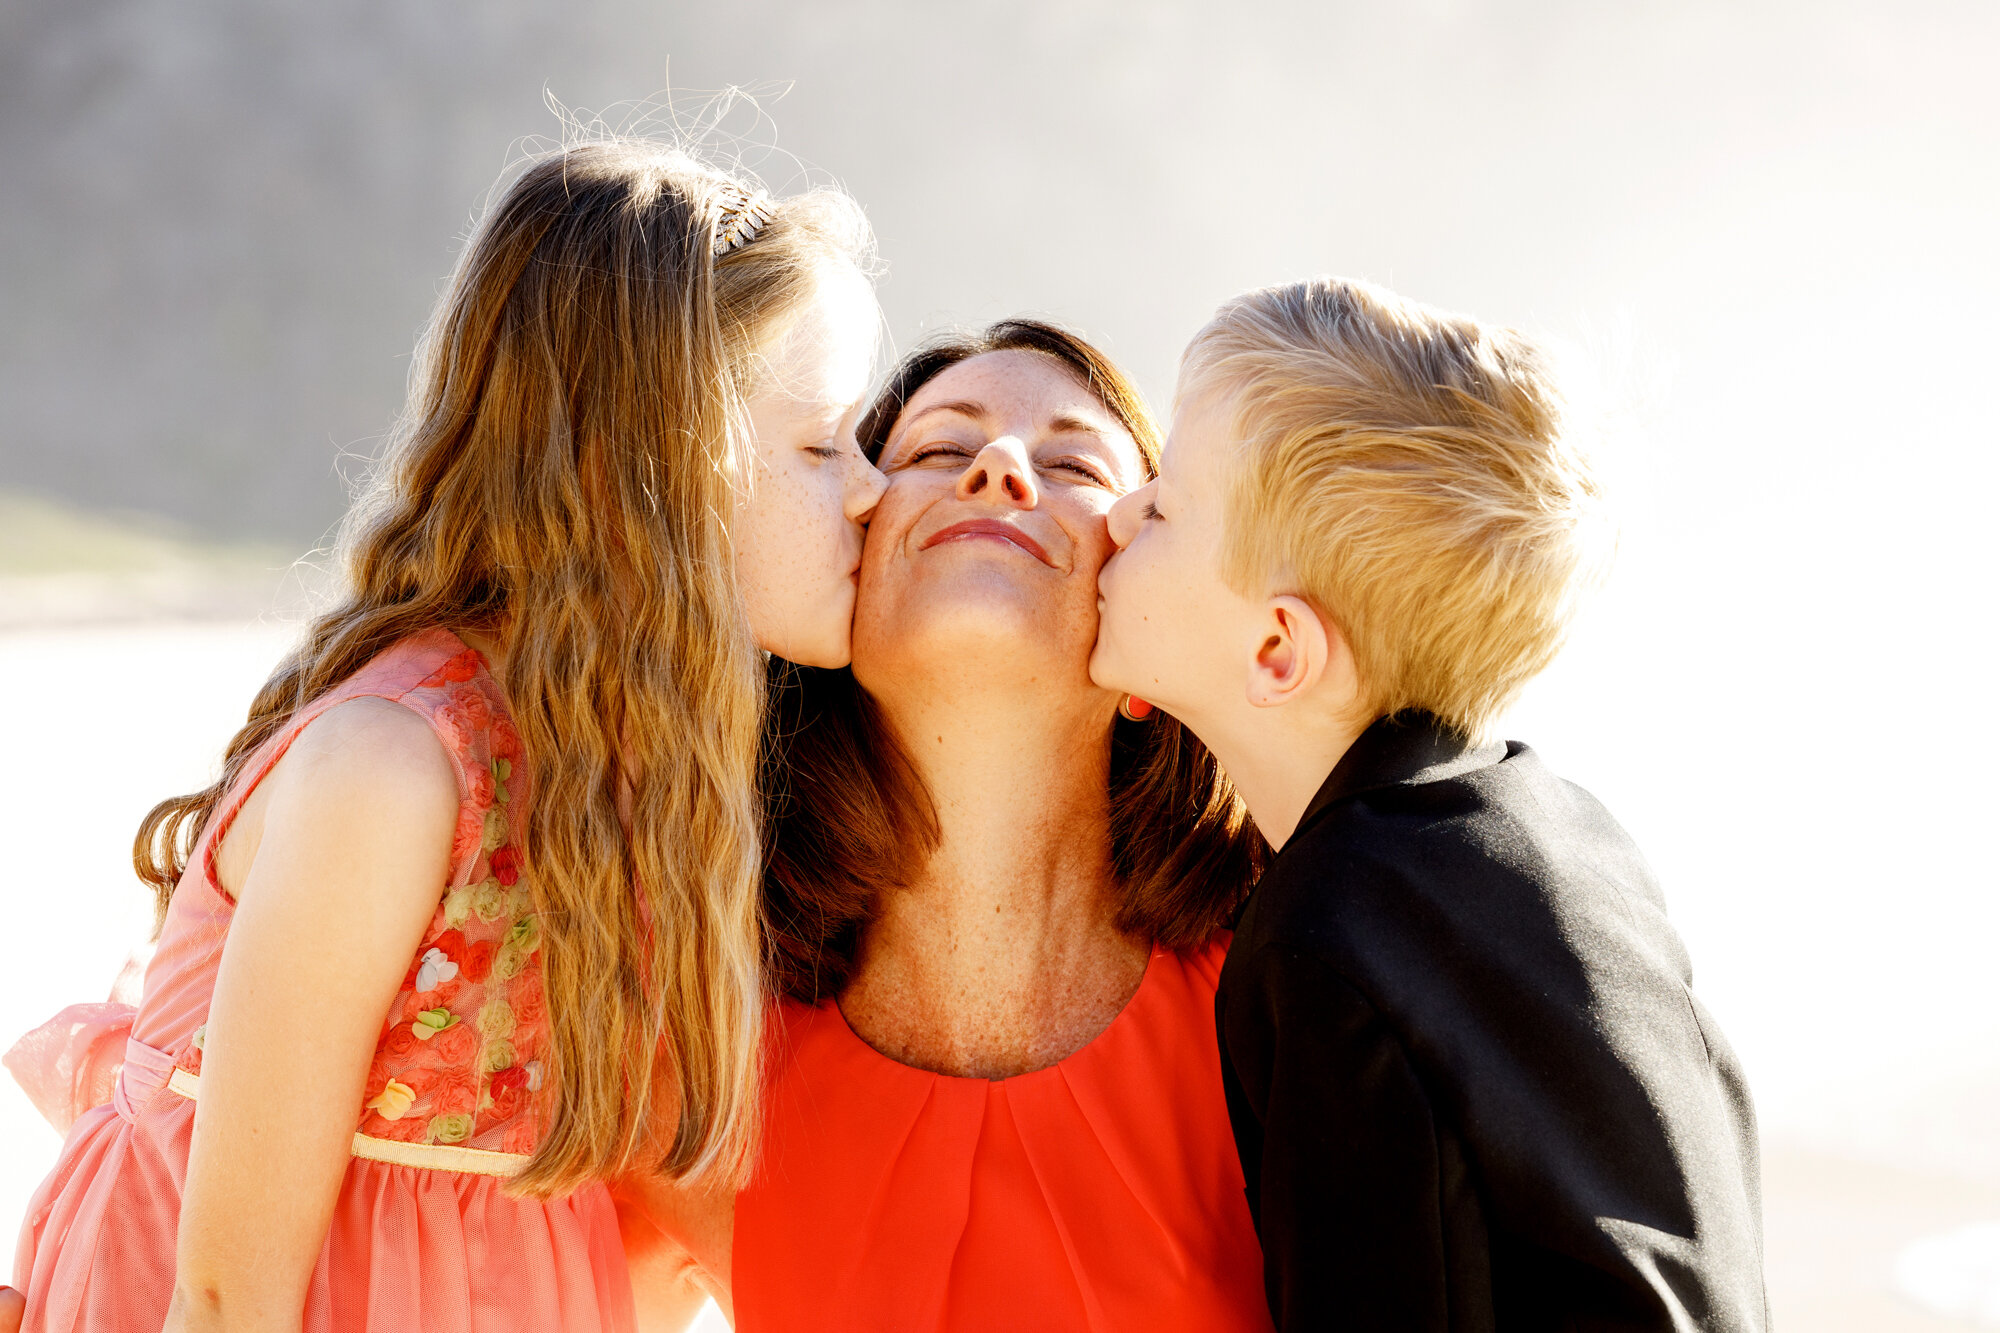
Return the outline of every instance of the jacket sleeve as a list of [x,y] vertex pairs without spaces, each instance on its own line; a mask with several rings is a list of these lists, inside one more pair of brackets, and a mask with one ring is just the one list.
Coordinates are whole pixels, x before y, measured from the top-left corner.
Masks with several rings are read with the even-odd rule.
[[1396,1035],[1368,1001],[1330,966],[1309,952],[1269,943],[1255,954],[1223,1017],[1234,1112],[1253,1115],[1261,1127],[1259,1159],[1244,1165],[1265,1254],[1265,1287],[1279,1330],[1336,1329],[1448,1330],[1452,1327],[1449,1295],[1468,1295],[1450,1269],[1467,1257],[1446,1230],[1467,1210],[1446,1210],[1446,1194],[1467,1187],[1455,1155],[1437,1136],[1432,1107]]

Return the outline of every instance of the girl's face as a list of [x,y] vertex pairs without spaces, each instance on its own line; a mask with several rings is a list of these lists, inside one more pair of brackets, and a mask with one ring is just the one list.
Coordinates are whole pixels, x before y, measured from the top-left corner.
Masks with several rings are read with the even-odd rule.
[[935,676],[941,662],[973,673],[994,689],[1016,676],[1045,691],[1068,686],[1095,696],[1085,668],[1096,633],[1096,577],[1112,548],[1104,517],[1117,497],[1145,479],[1143,460],[1129,433],[1073,372],[1049,356],[1009,349],[973,357],[943,370],[910,397],[882,451],[881,466],[891,482],[870,531],[855,636],[857,678],[874,693],[894,690],[894,678],[905,671]]
[[880,323],[879,309],[868,281],[850,269],[826,274],[808,308],[764,350],[760,388],[747,403],[755,446],[749,483],[739,497],[734,527],[738,581],[757,642],[767,651],[805,666],[834,667],[847,665],[864,529],[887,483],[855,444],[854,427],[871,371]]

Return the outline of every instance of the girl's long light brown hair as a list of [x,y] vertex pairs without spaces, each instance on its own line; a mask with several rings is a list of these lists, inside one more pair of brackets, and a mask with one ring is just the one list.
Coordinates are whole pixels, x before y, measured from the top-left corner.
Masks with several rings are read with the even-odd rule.
[[[870,241],[858,208],[827,190],[780,201],[760,235],[716,261],[710,248],[743,187],[673,148],[639,139],[572,146],[529,162],[493,206],[469,243],[421,345],[405,416],[341,535],[347,588],[260,691],[213,787],[164,802],[147,815],[135,841],[135,865],[165,908],[203,826],[253,754],[303,707],[407,634],[437,626],[506,633],[505,691],[534,771],[535,800],[519,836],[547,946],[541,951],[554,1041],[545,1138],[514,1189],[547,1196],[635,1168],[742,1180],[754,1148],[765,975],[759,930],[760,824],[756,781],[765,670],[737,592],[728,526],[744,464],[744,405],[762,349],[811,298],[829,265],[867,266]],[[620,817],[621,786],[630,792],[630,831]]]

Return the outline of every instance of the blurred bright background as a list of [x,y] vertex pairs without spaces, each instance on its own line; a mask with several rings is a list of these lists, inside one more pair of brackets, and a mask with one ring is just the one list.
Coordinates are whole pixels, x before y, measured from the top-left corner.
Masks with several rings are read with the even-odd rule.
[[[2000,452],[1991,404],[2000,349],[2000,7],[1979,3],[1268,3],[1234,12],[1171,0],[1030,0],[952,5],[825,0],[702,6],[622,0],[343,0],[284,10],[229,0],[76,0],[0,8],[0,833],[9,860],[0,961],[0,1045],[71,1000],[100,998],[151,918],[127,861],[132,829],[153,800],[203,784],[314,585],[292,562],[320,544],[398,404],[413,338],[487,187],[525,143],[561,134],[544,94],[580,112],[700,128],[713,89],[752,86],[708,137],[782,190],[837,179],[868,206],[889,270],[880,290],[898,348],[936,329],[1030,310],[1097,338],[1166,405],[1178,348],[1218,302],[1242,288],[1330,270],[1547,335],[1575,351],[1625,520],[1620,565],[1563,659],[1520,705],[1510,729],[1604,799],[1649,850],[1696,962],[1697,986],[1748,1064],[1764,1122],[1769,1281],[1780,1326],[1799,1331],[2000,1327],[2000,880],[1995,868],[1994,521]],[[0,1083],[0,1230],[10,1227],[59,1145],[10,1083]]]

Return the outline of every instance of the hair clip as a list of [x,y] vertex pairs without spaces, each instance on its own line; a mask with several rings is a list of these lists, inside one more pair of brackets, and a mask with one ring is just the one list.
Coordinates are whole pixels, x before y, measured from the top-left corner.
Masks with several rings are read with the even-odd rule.
[[724,187],[729,201],[725,206],[718,220],[711,252],[712,259],[719,259],[754,240],[775,213],[774,202],[762,190],[748,195],[733,184]]

